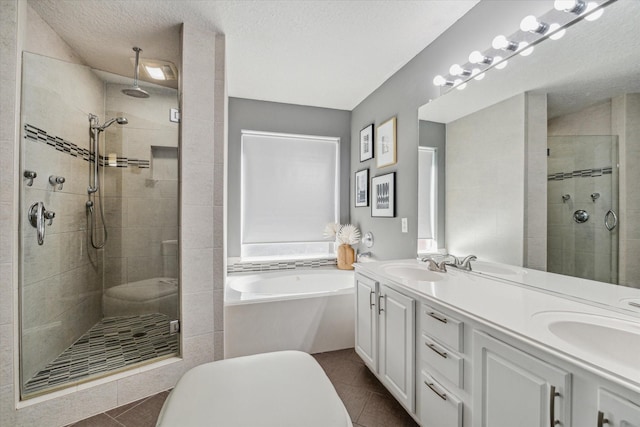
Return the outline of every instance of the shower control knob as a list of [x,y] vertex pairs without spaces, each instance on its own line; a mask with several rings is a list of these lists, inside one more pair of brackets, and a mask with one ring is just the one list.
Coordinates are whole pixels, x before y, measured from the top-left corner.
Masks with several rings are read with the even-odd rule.
[[587,222],[589,218],[589,214],[584,210],[578,210],[574,212],[573,218],[576,223],[583,223]]
[[62,190],[64,182],[65,182],[65,178],[61,176],[50,175],[49,178],[49,183],[53,186],[57,188],[58,190]]

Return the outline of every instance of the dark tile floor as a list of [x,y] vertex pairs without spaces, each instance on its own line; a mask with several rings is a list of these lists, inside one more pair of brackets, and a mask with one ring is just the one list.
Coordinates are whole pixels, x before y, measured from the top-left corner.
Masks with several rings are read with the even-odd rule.
[[[313,355],[326,372],[344,403],[355,427],[411,427],[418,426],[415,422],[395,399],[388,392],[368,369],[353,349],[347,349],[331,352],[321,353]],[[154,427],[155,423],[168,392],[163,392],[158,394],[75,423],[73,427]]]

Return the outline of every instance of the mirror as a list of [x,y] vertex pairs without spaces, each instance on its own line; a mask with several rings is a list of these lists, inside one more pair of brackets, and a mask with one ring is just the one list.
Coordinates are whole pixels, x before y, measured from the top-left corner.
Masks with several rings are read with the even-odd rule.
[[20,369],[22,398],[28,398],[121,370],[180,353],[178,335],[170,333],[169,323],[178,318],[178,157],[179,123],[170,119],[170,110],[178,108],[178,90],[146,83],[140,85],[151,95],[147,100],[124,95],[122,89],[131,87],[132,79],[94,70],[86,66],[25,52],[23,58],[21,113],[23,135],[20,146],[20,167],[23,178],[20,189]]
[[[640,15],[640,2],[617,1],[607,5],[601,18],[593,22],[582,20],[571,26],[561,40],[543,40],[529,57],[513,57],[505,70],[490,69],[482,81],[470,80],[465,90],[452,90],[419,108],[421,127],[424,121],[445,124],[447,132],[447,162],[446,229],[447,249],[454,254],[465,255],[472,251],[481,258],[500,263],[524,266],[634,287],[640,287],[640,269],[635,261],[640,255],[640,192],[637,188],[640,177],[635,167],[640,161],[640,40],[635,29],[635,17]],[[609,246],[611,250],[605,253],[595,249],[582,270],[563,265],[555,251],[562,240],[555,215],[570,215],[566,228],[578,223],[573,214],[584,220],[578,210],[591,214],[589,224],[612,227],[613,231],[593,231],[585,234],[604,234],[606,244],[595,243],[597,247]],[[568,135],[587,139],[596,134],[601,140],[581,144],[598,146],[597,155],[580,153],[580,157],[591,157],[585,165],[575,157],[563,160],[573,162],[557,169],[559,160],[551,158],[560,151],[567,152],[571,142],[551,139]],[[576,177],[586,171],[614,179],[594,186]],[[575,191],[553,187],[560,172]],[[572,262],[584,255],[584,239],[573,237],[577,249]],[[561,148],[547,157],[549,143]],[[495,152],[485,150],[494,141]],[[563,202],[564,195],[571,195],[572,199]],[[460,229],[473,230],[465,236]],[[603,265],[608,265],[611,271],[603,272]],[[485,149],[478,148],[484,137]],[[451,144],[455,138],[465,143]]]

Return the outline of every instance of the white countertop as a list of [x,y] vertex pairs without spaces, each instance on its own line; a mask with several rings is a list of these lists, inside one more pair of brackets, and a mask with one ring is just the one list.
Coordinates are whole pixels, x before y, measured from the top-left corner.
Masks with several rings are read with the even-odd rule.
[[[426,264],[410,259],[355,264],[356,272],[382,277],[418,296],[458,311],[472,319],[508,334],[553,354],[583,368],[640,393],[640,353],[635,355],[639,363],[629,363],[631,355],[619,363],[615,358],[606,356],[629,351],[624,341],[620,342],[620,348],[602,348],[590,351],[560,339],[546,328],[545,316],[537,313],[547,312],[582,313],[592,318],[622,322],[640,335],[640,317],[631,312],[606,307],[607,302],[630,298],[640,298],[640,291],[632,289],[510,266],[498,264],[478,263],[478,271],[485,265],[487,272],[491,271],[498,280],[485,274],[464,272],[450,267],[446,273],[428,272],[440,276],[442,280],[432,281],[409,280],[385,273],[385,267],[391,264],[427,269]],[[593,304],[562,295],[558,289],[566,293],[572,290],[585,291],[585,287]],[[526,285],[499,280],[504,277],[514,275]],[[528,286],[540,280],[540,288]],[[503,268],[519,270],[515,275]],[[506,273],[500,276],[496,272]],[[617,288],[624,288],[617,292]]]

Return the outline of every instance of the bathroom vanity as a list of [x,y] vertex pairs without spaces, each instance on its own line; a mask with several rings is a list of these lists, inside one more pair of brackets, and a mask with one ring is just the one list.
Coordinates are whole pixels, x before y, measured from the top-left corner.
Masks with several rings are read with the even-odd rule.
[[[356,351],[384,385],[423,427],[521,427],[564,426],[585,427],[640,426],[640,309],[634,312],[634,306],[615,307],[598,301],[597,285],[592,282],[591,300],[577,299],[568,292],[578,279],[564,277],[556,289],[551,284],[556,276],[531,270],[495,264],[478,263],[475,273],[450,268],[446,273],[430,272],[425,264],[412,260],[391,261],[356,264]],[[532,282],[537,277],[548,277],[543,287],[538,287],[503,279],[517,274]],[[623,301],[633,300],[640,295],[637,289],[623,288]]]

